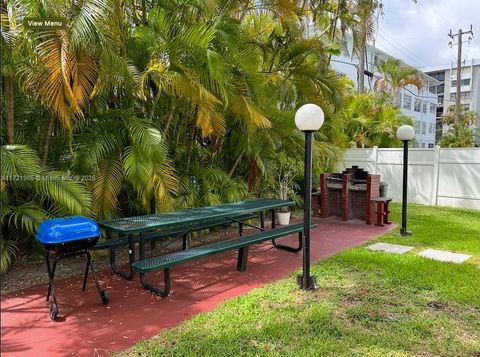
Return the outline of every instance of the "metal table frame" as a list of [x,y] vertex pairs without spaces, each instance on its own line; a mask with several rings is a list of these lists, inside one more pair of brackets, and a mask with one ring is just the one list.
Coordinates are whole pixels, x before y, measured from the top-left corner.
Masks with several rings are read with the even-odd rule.
[[[238,220],[228,217],[240,214],[244,214],[260,212],[260,227],[241,222],[244,224],[260,230],[265,230],[265,211],[271,211],[272,229],[275,229],[275,212],[277,208],[292,206],[294,203],[290,201],[275,199],[257,199],[227,204],[190,209],[159,214],[153,214],[134,217],[122,218],[99,222],[99,226],[107,232],[107,234],[113,232],[128,237],[129,261],[129,272],[124,272],[117,269],[115,261],[115,254],[113,249],[110,249],[110,264],[113,272],[118,275],[128,280],[135,278],[135,271],[132,270],[131,265],[136,261],[135,252],[135,235],[139,234],[139,260],[145,259],[145,252],[144,241],[141,236],[145,233],[161,229],[186,228],[174,238],[189,236],[192,231],[189,225],[210,219],[219,218],[225,218],[233,222],[241,223]],[[272,241],[275,247],[293,252],[299,252],[302,248],[302,242],[299,238],[299,246],[295,247],[285,246]]]

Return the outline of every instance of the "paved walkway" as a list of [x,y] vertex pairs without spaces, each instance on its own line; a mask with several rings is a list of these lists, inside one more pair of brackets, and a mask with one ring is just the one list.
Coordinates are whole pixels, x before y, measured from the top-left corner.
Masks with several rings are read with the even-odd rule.
[[[138,280],[126,281],[107,271],[99,272],[100,283],[109,293],[110,305],[102,306],[91,279],[85,293],[81,293],[81,276],[61,280],[56,284],[60,318],[55,323],[49,319],[49,304],[45,302],[46,285],[33,287],[1,298],[1,356],[105,356],[113,352],[122,350],[145,338],[149,338],[165,328],[172,327],[199,313],[211,310],[224,300],[243,294],[262,285],[282,278],[289,273],[301,267],[303,256],[276,249],[269,242],[250,248],[247,271],[242,273],[236,271],[236,252],[230,252],[196,261],[172,269],[172,291],[168,298],[162,299],[142,289]],[[348,248],[359,245],[392,229],[394,225],[384,227],[368,226],[363,223],[347,223],[313,220],[320,225],[312,233],[312,261],[319,261]],[[161,282],[161,272],[150,277],[153,282]],[[295,243],[297,237],[288,237],[283,241]]]
[[[428,248],[416,253],[418,254],[415,255],[443,262],[449,262],[453,263],[460,264],[466,261],[472,257],[471,255],[451,252],[449,251],[440,250]],[[394,254],[404,254],[414,249],[414,246],[409,246],[396,244],[384,243],[380,242],[367,246],[367,249],[375,251],[381,251]]]

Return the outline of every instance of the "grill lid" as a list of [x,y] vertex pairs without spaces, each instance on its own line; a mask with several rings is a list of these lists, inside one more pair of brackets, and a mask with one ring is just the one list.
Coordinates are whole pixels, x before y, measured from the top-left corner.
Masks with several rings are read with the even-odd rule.
[[40,224],[35,238],[42,244],[57,244],[97,237],[100,235],[100,229],[96,222],[85,217],[79,216],[73,216],[69,217],[57,218],[46,220]]

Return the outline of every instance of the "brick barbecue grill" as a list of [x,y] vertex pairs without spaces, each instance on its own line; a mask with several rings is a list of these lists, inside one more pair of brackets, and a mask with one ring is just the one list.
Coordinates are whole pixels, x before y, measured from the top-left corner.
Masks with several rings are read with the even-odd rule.
[[325,173],[321,175],[320,186],[320,216],[324,218],[332,216],[339,216],[345,221],[354,218],[365,220],[367,224],[372,224],[374,220],[374,208],[370,201],[379,197],[380,181],[380,175],[373,175],[362,169],[357,166],[353,166],[340,173]]

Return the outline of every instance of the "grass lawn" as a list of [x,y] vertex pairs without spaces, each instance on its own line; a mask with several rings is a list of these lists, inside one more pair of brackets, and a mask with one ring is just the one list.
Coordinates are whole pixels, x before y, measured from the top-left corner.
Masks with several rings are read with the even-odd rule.
[[[458,265],[438,262],[407,254],[401,256],[369,251],[362,247],[348,250],[316,265],[313,269],[320,286],[319,290],[307,292],[299,290],[295,284],[294,274],[285,279],[226,302],[212,312],[200,314],[175,328],[166,330],[154,338],[139,343],[121,355],[144,356],[170,355],[180,356],[235,356],[239,355],[298,356],[338,355],[359,356],[403,356],[407,355],[480,356],[480,270],[473,264]],[[479,254],[480,225],[478,212],[412,205],[409,212],[410,228],[415,235],[408,239],[408,244],[432,247]],[[396,232],[380,237],[381,241],[407,243]],[[399,205],[393,205],[394,219],[399,217]]]

